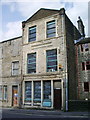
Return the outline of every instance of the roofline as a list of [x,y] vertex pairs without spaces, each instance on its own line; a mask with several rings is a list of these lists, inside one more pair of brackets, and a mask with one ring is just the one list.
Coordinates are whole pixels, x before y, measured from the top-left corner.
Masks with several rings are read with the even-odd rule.
[[19,37],[12,38],[7,40],[5,40],[1,42],[0,43],[2,43],[14,40],[22,37],[23,36],[19,36]]
[[53,9],[45,8],[41,8],[39,9],[32,15],[31,14],[31,18],[30,16],[27,20],[23,21],[22,20],[22,24],[24,21],[25,23],[29,21],[28,20],[29,20],[36,14],[41,10],[49,10],[53,11],[51,10],[59,12],[60,10]]
[[[85,44],[86,43],[90,43],[90,40],[87,39],[90,39],[90,37],[86,37],[88,38],[84,38],[80,40],[80,41],[75,44],[76,45]],[[82,41],[85,40],[86,39],[86,41]]]

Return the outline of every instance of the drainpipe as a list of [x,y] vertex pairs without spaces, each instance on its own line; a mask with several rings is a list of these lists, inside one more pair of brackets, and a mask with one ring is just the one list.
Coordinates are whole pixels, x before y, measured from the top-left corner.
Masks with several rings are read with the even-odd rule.
[[[66,57],[67,55],[66,46],[65,44],[66,42],[65,43],[66,39],[66,35],[65,22],[65,9],[63,8],[60,9],[60,13],[62,24],[62,31],[63,41],[63,45],[64,43],[63,49],[65,49]],[[65,59],[65,70],[64,74],[65,73],[64,78],[65,82],[64,80],[65,86],[65,111],[68,111],[68,83],[67,70],[67,57]]]

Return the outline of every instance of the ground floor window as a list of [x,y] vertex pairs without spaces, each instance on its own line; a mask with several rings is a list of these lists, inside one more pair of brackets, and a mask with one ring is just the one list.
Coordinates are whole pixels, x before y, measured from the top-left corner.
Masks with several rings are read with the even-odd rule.
[[[43,81],[42,83],[43,83],[41,87],[41,85],[41,81],[33,81],[35,82],[30,81],[26,81],[25,84],[25,102],[30,102],[28,103],[33,102],[33,105],[40,105],[41,103],[41,90],[43,94],[42,95],[43,100],[42,101],[43,106],[45,106],[50,107],[51,105],[51,81]],[[42,86],[42,90],[41,88]]]
[[41,82],[34,82],[34,102],[41,102]]
[[0,100],[7,100],[7,86],[5,85],[0,85]]
[[31,95],[32,89],[31,91],[32,87],[31,83],[32,85],[32,83],[28,81],[26,82],[25,83],[25,100],[26,102],[30,102],[31,100]]

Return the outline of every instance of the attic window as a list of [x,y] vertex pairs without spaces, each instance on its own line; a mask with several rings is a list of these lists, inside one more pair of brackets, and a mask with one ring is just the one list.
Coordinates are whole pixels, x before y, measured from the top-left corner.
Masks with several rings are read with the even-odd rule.
[[30,27],[29,30],[29,41],[28,39],[29,42],[36,41],[36,26],[32,26],[34,27]]
[[47,38],[52,37],[54,37],[56,35],[56,31],[55,20],[48,22],[47,23]]

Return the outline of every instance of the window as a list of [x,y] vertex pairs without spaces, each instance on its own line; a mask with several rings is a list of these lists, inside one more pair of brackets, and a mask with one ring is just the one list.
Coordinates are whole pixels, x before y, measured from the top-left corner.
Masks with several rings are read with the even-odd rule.
[[87,51],[89,51],[89,47],[87,43],[85,44],[81,44],[80,47],[81,45],[81,50],[82,52]]
[[83,45],[81,43],[81,50],[83,53]]
[[0,85],[0,100],[7,100],[7,86],[6,85],[4,86]]
[[28,54],[27,59],[28,59],[27,62],[28,60],[27,67],[27,73],[36,73],[36,53],[31,53],[33,54]]
[[44,81],[43,84],[43,93],[44,97],[43,95],[44,101],[45,99],[50,100],[51,98],[51,81]]
[[82,62],[82,70],[90,70],[90,61],[86,61],[88,62]]
[[56,33],[55,20],[48,22],[47,25],[47,38],[52,37],[53,37],[57,34]]
[[32,26],[34,27],[30,27],[29,30],[29,42],[36,41],[36,26]]
[[84,82],[84,90],[85,92],[89,92],[89,82]]
[[90,70],[90,61],[87,61],[86,64],[86,70]]
[[50,72],[57,71],[57,50],[56,49],[54,50],[49,50],[46,52],[47,62],[47,72]]
[[89,49],[88,44],[84,44],[84,47],[85,51],[89,51]]
[[19,61],[14,61],[16,62],[12,62],[12,75],[19,75]]
[[3,90],[1,84],[0,86],[0,100],[2,100],[2,94]]
[[85,64],[86,63],[82,62],[82,70],[85,70]]
[[30,102],[31,100],[31,94],[32,90],[31,92],[32,87],[31,83],[32,84],[30,81],[26,81],[28,82],[25,82],[25,100],[26,102]]
[[7,86],[3,86],[3,90],[4,94],[3,99],[6,100],[7,100]]
[[34,101],[41,101],[41,82],[34,82]]

